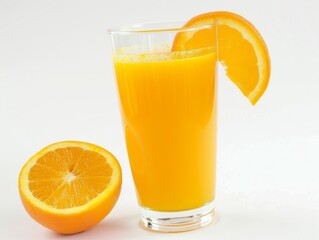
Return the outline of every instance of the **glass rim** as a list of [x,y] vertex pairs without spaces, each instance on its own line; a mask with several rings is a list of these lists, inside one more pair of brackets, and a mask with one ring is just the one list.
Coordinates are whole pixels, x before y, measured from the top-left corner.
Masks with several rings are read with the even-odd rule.
[[[209,29],[213,27],[218,23],[215,20],[213,24],[204,24],[190,27],[186,27],[183,25],[185,25],[187,21],[155,21],[153,22],[149,22],[137,24],[129,25],[121,27],[112,27],[107,29],[107,33],[112,34],[119,34],[150,33],[171,32],[183,32],[194,31],[204,29]],[[160,25],[162,24],[180,24],[181,27],[155,27],[156,25]],[[149,28],[151,27],[149,26],[155,26],[153,27]]]

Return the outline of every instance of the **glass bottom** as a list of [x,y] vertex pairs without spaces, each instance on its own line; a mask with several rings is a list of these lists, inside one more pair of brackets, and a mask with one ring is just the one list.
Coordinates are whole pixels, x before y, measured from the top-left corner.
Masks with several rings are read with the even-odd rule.
[[142,208],[142,214],[141,223],[142,227],[147,228],[145,229],[161,232],[179,232],[188,231],[200,228],[206,226],[211,223],[215,221],[215,206],[214,201],[202,207],[190,210],[185,211],[171,212],[163,212],[153,211],[148,209]]

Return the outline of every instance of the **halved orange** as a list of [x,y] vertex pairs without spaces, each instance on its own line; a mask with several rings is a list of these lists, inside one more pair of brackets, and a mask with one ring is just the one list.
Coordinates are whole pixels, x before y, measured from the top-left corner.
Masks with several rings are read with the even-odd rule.
[[[234,13],[222,11],[212,12],[199,15],[193,18],[185,24],[185,27],[194,27],[200,25],[211,25],[217,22],[218,48],[218,59],[225,68],[227,76],[234,82],[241,91],[250,101],[253,105],[257,102],[267,88],[270,76],[270,59],[267,47],[262,37],[255,27],[247,20],[240,16]],[[206,30],[200,30],[194,34],[178,33],[174,41],[172,51],[187,50],[202,47],[211,46],[212,42],[216,36],[214,32]]]
[[67,234],[80,232],[88,229],[100,222],[112,209],[116,202],[120,193],[122,177],[121,169],[119,164],[115,157],[108,151],[98,146],[89,143],[73,141],[65,141],[52,144],[46,147],[31,157],[21,170],[19,177],[19,188],[21,199],[26,210],[36,221],[48,228],[60,233]]

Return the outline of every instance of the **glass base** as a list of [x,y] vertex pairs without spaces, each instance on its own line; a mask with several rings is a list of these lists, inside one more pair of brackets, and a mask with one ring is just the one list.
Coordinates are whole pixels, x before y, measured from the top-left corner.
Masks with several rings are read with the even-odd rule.
[[141,223],[142,227],[147,228],[145,229],[161,232],[180,232],[193,230],[205,226],[215,221],[215,214],[214,207],[215,209],[214,201],[202,207],[195,209],[185,211],[171,212],[163,212],[153,211],[148,209],[142,208],[142,216]]

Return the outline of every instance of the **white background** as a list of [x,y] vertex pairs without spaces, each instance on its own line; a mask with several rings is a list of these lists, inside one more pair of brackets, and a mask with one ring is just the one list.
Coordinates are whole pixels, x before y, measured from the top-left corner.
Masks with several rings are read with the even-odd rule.
[[[205,0],[172,0],[96,1],[36,0],[32,1],[0,0],[0,208],[0,239],[199,239],[216,239],[220,240],[237,239],[319,239],[319,62],[318,1],[270,0]],[[219,84],[219,123],[218,146],[217,207],[218,223],[196,231],[178,234],[161,234],[145,231],[138,227],[139,212],[126,153],[119,112],[111,58],[111,47],[106,31],[107,27],[152,21],[186,20],[198,14],[216,10],[233,11],[249,19],[261,32],[268,46],[272,61],[272,74],[268,89],[257,105],[253,107],[220,71]],[[123,169],[123,186],[120,198],[110,215],[94,228],[86,232],[68,237],[56,234],[40,226],[27,215],[20,201],[17,184],[19,171],[28,158],[43,147],[54,142],[69,139],[87,141],[100,145],[108,149],[118,158]]]

